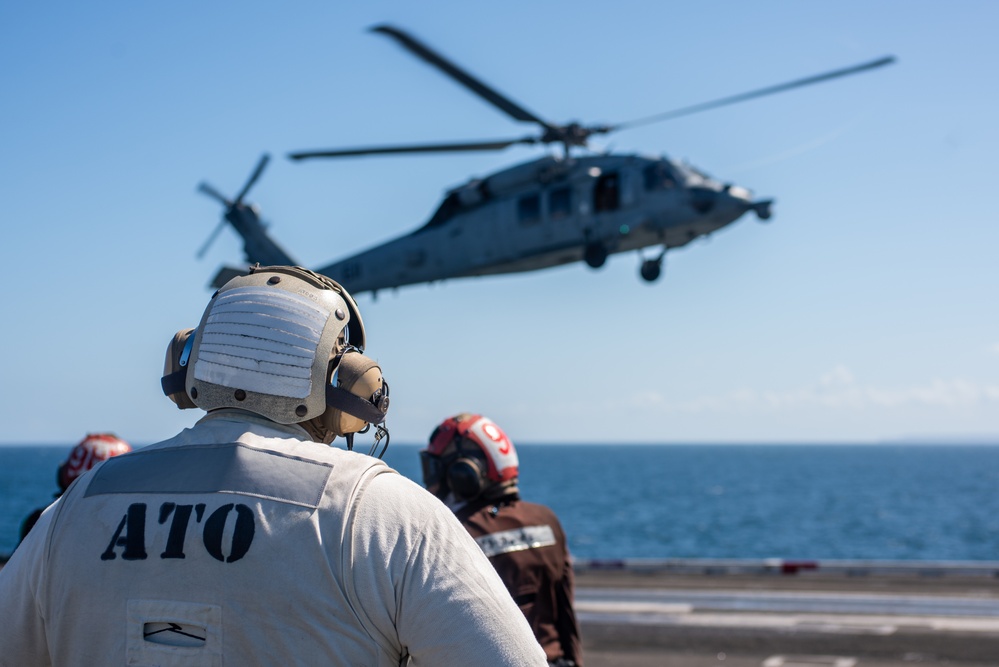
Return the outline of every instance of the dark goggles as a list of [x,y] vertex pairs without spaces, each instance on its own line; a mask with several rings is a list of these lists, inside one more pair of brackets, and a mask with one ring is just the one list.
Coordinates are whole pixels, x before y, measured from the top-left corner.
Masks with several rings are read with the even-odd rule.
[[424,486],[428,487],[442,483],[445,474],[446,466],[442,458],[434,455],[427,451],[420,451],[421,466]]

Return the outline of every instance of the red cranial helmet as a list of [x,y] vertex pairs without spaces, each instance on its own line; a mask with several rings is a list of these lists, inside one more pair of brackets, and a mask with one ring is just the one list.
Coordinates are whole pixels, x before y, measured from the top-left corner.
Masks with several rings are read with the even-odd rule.
[[62,490],[66,490],[75,479],[89,470],[97,464],[112,457],[132,451],[131,446],[113,434],[107,433],[89,434],[78,444],[74,447],[66,461],[58,467],[57,482]]
[[480,415],[464,413],[444,420],[434,431],[426,450],[421,451],[424,483],[427,488],[443,499],[450,492],[465,500],[471,500],[483,494],[490,495],[517,490],[515,486],[519,471],[519,463],[516,451],[511,441],[499,426],[489,419]]

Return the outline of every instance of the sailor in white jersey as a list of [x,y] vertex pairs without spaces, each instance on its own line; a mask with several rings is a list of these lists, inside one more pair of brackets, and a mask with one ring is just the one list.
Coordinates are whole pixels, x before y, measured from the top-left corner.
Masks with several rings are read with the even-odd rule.
[[378,365],[363,354],[364,329],[354,300],[334,281],[297,267],[264,267],[229,282],[214,295],[197,329],[179,332],[168,350],[164,390],[181,407],[201,407],[208,415],[172,439],[104,462],[79,479],[43,515],[0,573],[0,665],[91,665],[182,666],[323,665],[543,666],[547,662],[525,619],[483,553],[444,504],[376,458],[327,446],[337,435],[347,438],[371,424],[383,435],[389,395]]

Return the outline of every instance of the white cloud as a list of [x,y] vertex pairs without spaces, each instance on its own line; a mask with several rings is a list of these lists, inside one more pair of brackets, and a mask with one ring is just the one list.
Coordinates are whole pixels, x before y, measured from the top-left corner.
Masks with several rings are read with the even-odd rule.
[[854,381],[854,377],[850,370],[841,364],[836,366],[833,370],[821,376],[820,380],[820,384],[824,386],[839,385],[851,385]]
[[778,153],[726,169],[726,174],[734,175],[760,169],[762,167],[772,165],[803,154],[820,147],[835,140],[857,125],[861,120],[858,118],[833,131]]
[[[753,413],[797,410],[805,408],[824,408],[838,410],[852,410],[917,407],[952,409],[999,402],[999,385],[979,383],[962,379],[936,380],[904,387],[886,387],[868,386],[858,383],[853,373],[844,366],[840,365],[820,376],[817,382],[805,386],[783,390],[742,388],[719,395],[709,395],[680,400],[671,400],[655,390],[630,397],[624,401],[633,407],[670,413]],[[620,409],[619,401],[613,398],[609,410]]]

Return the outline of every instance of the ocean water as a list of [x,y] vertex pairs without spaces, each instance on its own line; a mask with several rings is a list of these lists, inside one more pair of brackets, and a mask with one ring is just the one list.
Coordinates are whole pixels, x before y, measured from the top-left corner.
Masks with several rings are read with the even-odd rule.
[[[941,445],[538,445],[518,445],[521,464],[521,490],[524,498],[550,506],[560,516],[576,558],[742,558],[936,560],[999,560],[999,447]],[[69,446],[0,447],[0,554],[10,553],[17,544],[19,524],[31,510],[50,501],[55,490],[55,469],[70,450]],[[384,459],[401,473],[419,482],[418,446],[392,444]]]

